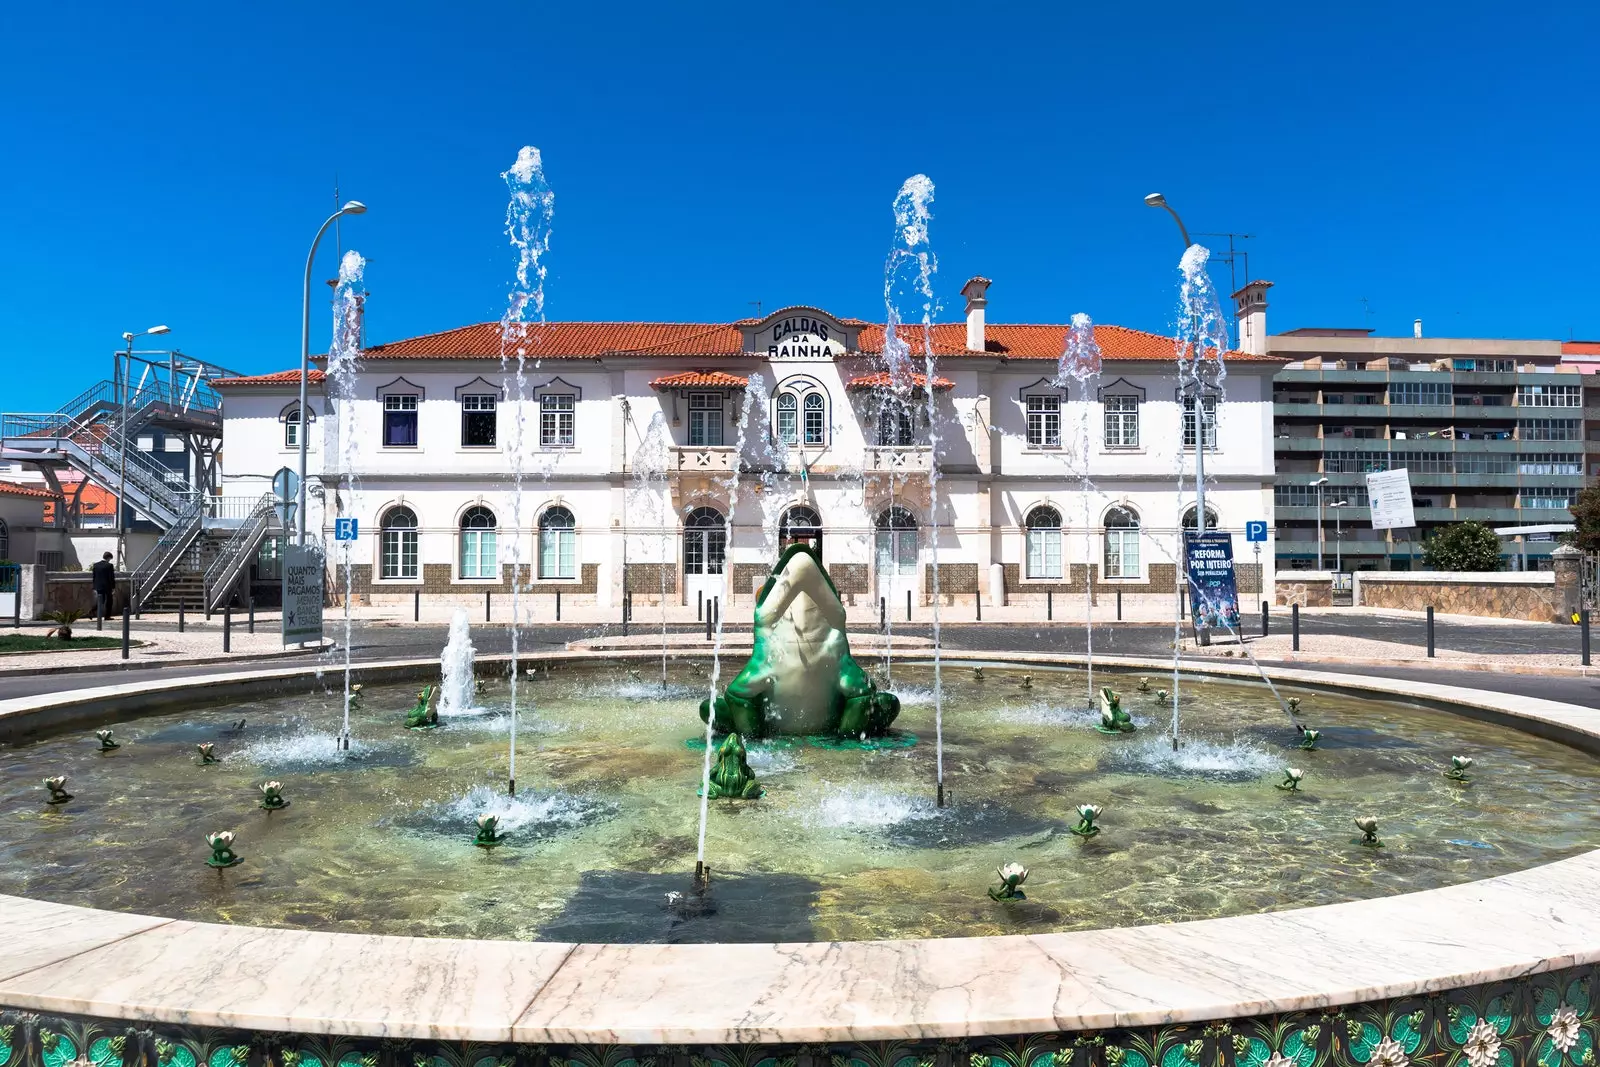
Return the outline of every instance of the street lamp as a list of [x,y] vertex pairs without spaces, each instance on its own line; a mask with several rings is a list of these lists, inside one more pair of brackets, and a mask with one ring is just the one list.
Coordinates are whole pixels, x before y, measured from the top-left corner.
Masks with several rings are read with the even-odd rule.
[[[1342,573],[1342,512],[1336,510],[1336,562],[1335,573]],[[1350,505],[1347,500],[1337,500],[1328,506],[1334,509],[1341,509]]]
[[1324,488],[1328,481],[1325,476],[1318,479],[1311,484],[1318,489],[1317,548],[1317,569],[1320,573],[1324,568],[1323,506],[1324,494]]
[[117,497],[118,525],[117,561],[120,569],[126,570],[126,509],[125,493],[128,438],[127,433],[128,402],[127,387],[134,341],[138,337],[170,333],[170,327],[163,324],[138,332],[123,332],[121,336],[126,345],[117,387],[119,395],[120,411],[119,427],[121,439],[119,454],[119,485]]
[[[1206,390],[1204,386],[1201,327],[1197,320],[1192,343],[1192,356],[1196,370],[1196,386],[1194,401],[1196,437],[1195,445],[1196,533],[1203,536],[1207,530],[1205,504],[1205,460],[1207,420],[1205,408]],[[1158,192],[1146,195],[1144,201],[1147,206],[1162,208],[1172,216],[1179,230],[1185,253],[1192,245],[1186,228],[1179,215],[1162,194]],[[1196,625],[1196,641],[1202,645],[1209,645],[1209,636],[1202,618]],[[1187,574],[1187,561],[1185,557],[1185,574]]]
[[307,398],[309,371],[309,346],[311,278],[314,259],[318,245],[327,228],[341,216],[363,214],[368,210],[362,202],[353,200],[346,203],[323,223],[313,240],[306,262],[303,293],[302,348],[298,414],[300,421],[298,458],[297,517],[297,543],[303,547],[306,542],[306,505],[307,453],[309,429]]

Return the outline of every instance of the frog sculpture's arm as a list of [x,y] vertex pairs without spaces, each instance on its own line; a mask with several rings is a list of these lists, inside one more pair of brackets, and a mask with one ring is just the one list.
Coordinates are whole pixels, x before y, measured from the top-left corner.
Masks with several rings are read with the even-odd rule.
[[898,697],[891,693],[878,691],[874,684],[847,650],[840,661],[839,684],[842,709],[837,732],[843,736],[853,737],[874,736],[882,734],[899,714],[900,704]]
[[[773,679],[764,661],[754,654],[743,669],[716,699],[714,729],[719,733],[729,733],[758,738],[766,736],[767,705],[773,686]],[[700,718],[705,722],[711,710],[711,701],[703,700],[700,707]]]

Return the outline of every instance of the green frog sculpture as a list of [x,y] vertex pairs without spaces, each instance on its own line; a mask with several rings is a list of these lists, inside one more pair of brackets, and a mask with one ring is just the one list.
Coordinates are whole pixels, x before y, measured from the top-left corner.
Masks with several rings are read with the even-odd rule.
[[1099,698],[1101,721],[1095,728],[1101,733],[1111,735],[1134,731],[1136,728],[1129,714],[1121,708],[1119,695],[1108,687],[1101,687]]
[[709,799],[759,799],[764,793],[747,761],[746,749],[738,733],[731,733],[719,745],[709,778]]
[[435,699],[436,687],[428,684],[418,691],[416,704],[407,713],[405,725],[406,729],[432,729],[439,725],[437,703]]
[[894,694],[878,690],[849,652],[844,609],[835,587],[814,550],[804,543],[786,546],[756,599],[752,653],[745,666],[714,701],[701,701],[700,716],[703,721],[714,714],[713,727],[717,731],[758,739],[773,735],[823,735],[859,739],[883,735],[900,712],[900,702]]

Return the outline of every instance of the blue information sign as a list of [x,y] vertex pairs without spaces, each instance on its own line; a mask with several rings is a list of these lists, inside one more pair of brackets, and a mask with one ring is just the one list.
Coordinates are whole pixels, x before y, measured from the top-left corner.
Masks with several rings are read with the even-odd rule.
[[334,537],[336,541],[356,541],[358,537],[358,519],[351,517],[335,518]]
[[1238,630],[1239,612],[1231,535],[1225,532],[1209,532],[1202,534],[1187,532],[1185,536],[1185,553],[1192,618],[1196,628]]
[[1246,541],[1253,543],[1267,541],[1267,526],[1266,521],[1247,521],[1245,525],[1246,535]]

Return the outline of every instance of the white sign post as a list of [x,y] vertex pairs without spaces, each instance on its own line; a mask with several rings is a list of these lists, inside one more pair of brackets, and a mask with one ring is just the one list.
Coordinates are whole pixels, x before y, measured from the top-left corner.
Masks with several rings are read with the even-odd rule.
[[1372,525],[1373,529],[1403,529],[1416,527],[1408,472],[1405,467],[1392,470],[1366,474]]
[[284,549],[283,572],[282,640],[285,645],[322,640],[323,634],[324,562],[321,547],[286,544]]

